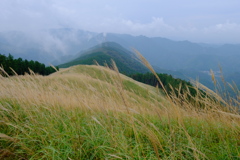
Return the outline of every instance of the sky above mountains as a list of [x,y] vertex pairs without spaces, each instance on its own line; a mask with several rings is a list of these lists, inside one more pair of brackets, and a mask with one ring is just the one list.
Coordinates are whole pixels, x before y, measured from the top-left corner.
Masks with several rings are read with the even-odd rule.
[[54,28],[70,28],[81,29],[96,32],[105,32],[124,33],[134,35],[143,35],[151,37],[163,37],[175,40],[187,40],[195,42],[214,43],[240,43],[240,0],[203,0],[199,1],[187,0],[125,0],[118,1],[114,0],[33,0],[0,0],[0,32],[15,30],[25,31],[31,33],[35,33],[40,30]]

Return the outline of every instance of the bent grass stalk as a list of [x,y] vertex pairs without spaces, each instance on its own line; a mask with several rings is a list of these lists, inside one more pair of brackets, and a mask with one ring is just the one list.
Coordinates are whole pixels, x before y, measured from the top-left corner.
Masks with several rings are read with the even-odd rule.
[[[100,66],[77,66],[64,70],[62,70],[49,76],[30,75],[1,78],[0,93],[0,159],[8,158],[9,159],[63,159],[236,159],[240,157],[239,148],[240,141],[239,137],[240,124],[239,113],[231,110],[225,110],[221,105],[230,105],[223,99],[213,92],[206,88],[207,97],[203,95],[198,91],[193,104],[186,99],[190,92],[180,94],[180,86],[178,92],[174,92],[166,98],[160,95],[158,90],[152,87],[138,83],[120,74],[117,69],[116,64],[113,64],[114,71]],[[205,88],[197,83],[198,88]],[[130,83],[130,87],[125,85]]]

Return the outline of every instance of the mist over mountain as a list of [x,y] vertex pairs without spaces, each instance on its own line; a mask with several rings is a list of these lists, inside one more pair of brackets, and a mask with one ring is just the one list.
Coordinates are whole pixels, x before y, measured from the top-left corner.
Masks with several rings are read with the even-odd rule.
[[0,54],[7,54],[11,53],[15,57],[21,57],[30,60],[36,60],[46,64],[49,64],[55,61],[57,62],[61,60],[61,57],[67,56],[75,54],[81,50],[86,49],[93,46],[88,43],[88,40],[94,36],[98,33],[87,32],[89,31],[78,30],[66,28],[61,29],[41,30],[33,33],[27,32],[16,31],[0,32]]

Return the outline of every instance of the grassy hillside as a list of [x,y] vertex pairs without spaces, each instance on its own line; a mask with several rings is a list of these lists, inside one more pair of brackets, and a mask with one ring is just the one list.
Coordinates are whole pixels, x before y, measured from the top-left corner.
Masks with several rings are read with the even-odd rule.
[[123,48],[123,47],[116,43],[112,42],[106,42],[92,48],[87,51],[82,53],[74,59],[64,64],[59,65],[60,68],[65,68],[76,65],[83,64],[92,65],[96,61],[99,65],[103,66],[107,64],[109,66],[111,66],[111,60],[113,59],[116,63],[118,67],[120,72],[125,74],[138,73],[144,73],[148,71],[148,69],[142,64],[138,61],[136,56],[131,52]]
[[[155,88],[135,81],[110,69],[98,66],[86,66],[80,65],[62,70],[49,76],[30,75],[5,78],[1,77],[0,94],[0,159],[114,159],[240,159],[240,117],[238,113],[233,110],[228,110],[231,106],[215,94],[214,101],[207,96],[203,97],[200,94],[196,99],[195,105],[184,100],[184,95],[172,95],[170,100],[160,91]],[[221,107],[224,103],[225,107]]]

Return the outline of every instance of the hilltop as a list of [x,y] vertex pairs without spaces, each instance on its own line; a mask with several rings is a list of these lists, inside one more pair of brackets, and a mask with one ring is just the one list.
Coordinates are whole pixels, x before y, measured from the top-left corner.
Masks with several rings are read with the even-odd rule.
[[59,65],[60,68],[64,68],[69,67],[74,65],[85,64],[91,65],[95,62],[102,66],[107,65],[110,67],[113,59],[117,65],[120,72],[123,73],[127,74],[134,73],[144,73],[148,71],[148,70],[137,58],[135,54],[127,50],[120,45],[116,43],[112,42],[106,42],[91,48],[88,50],[84,52],[78,53],[80,54],[76,55],[74,59],[66,63]]
[[240,118],[238,113],[231,108],[231,104],[223,100],[218,96],[210,91],[203,96],[199,92],[195,98],[195,103],[190,103],[184,98],[187,93],[176,95],[171,95],[171,99],[166,96],[161,90],[135,81],[117,72],[115,65],[113,65],[113,70],[100,66],[77,65],[72,67],[63,69],[48,76],[33,75],[17,76],[6,78],[0,77],[1,82],[0,89],[0,126],[1,130],[0,137],[0,159],[239,159],[239,142]]

